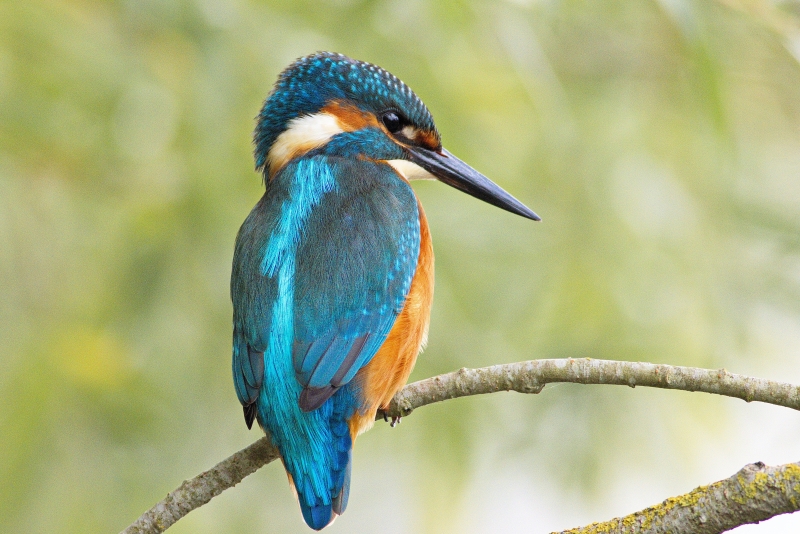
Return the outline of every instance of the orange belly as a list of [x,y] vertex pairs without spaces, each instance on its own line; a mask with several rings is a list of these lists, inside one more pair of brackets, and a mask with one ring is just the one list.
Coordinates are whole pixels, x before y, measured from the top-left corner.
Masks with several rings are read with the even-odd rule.
[[420,222],[420,252],[417,266],[405,304],[386,340],[371,361],[359,371],[355,378],[360,384],[364,401],[363,408],[352,417],[348,423],[353,441],[358,434],[372,427],[378,409],[387,407],[393,397],[406,383],[419,353],[427,341],[434,284],[434,261],[432,244],[426,218],[422,206],[418,203]]

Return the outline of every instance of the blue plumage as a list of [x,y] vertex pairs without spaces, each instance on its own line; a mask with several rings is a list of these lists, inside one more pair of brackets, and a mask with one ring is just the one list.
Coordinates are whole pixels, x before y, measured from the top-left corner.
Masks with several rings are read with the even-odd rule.
[[[346,420],[363,407],[358,384],[351,381],[355,374],[377,352],[395,321],[409,289],[419,251],[419,219],[416,200],[408,184],[400,180],[388,165],[327,155],[317,155],[295,160],[273,178],[267,191],[243,225],[237,239],[232,280],[232,296],[234,304],[234,345],[233,372],[239,400],[246,405],[257,401],[257,419],[271,434],[297,489],[305,519],[315,529],[329,523],[333,511],[340,513],[345,508],[349,474],[351,439]],[[304,387],[308,401],[303,407]]]
[[256,420],[271,435],[297,492],[303,517],[310,528],[322,529],[347,508],[353,438],[373,422],[375,415],[404,384],[426,336],[433,288],[433,257],[427,225],[403,169],[417,176],[434,177],[474,196],[531,219],[539,217],[495,184],[442,148],[438,131],[426,106],[404,83],[380,67],[323,51],[296,61],[282,73],[258,116],[254,139],[256,168],[264,173],[266,192],[243,223],[236,240],[231,283],[233,309],[233,379],[248,427]]

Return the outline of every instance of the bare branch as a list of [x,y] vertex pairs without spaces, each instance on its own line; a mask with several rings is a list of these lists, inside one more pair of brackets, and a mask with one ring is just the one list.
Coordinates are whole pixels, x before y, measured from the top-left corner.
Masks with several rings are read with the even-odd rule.
[[[729,373],[725,369],[715,370],[644,363],[586,359],[535,360],[476,369],[464,369],[413,383],[407,386],[396,395],[385,414],[390,417],[409,415],[416,408],[448,399],[504,391],[515,391],[525,393],[539,393],[546,384],[560,382],[654,387],[711,393],[742,399],[748,402],[757,401],[800,410],[800,386]],[[278,453],[267,436],[217,464],[214,468],[185,482],[126,529],[123,534],[159,534],[192,510],[206,503],[226,489],[232,487],[264,465],[278,458]],[[758,502],[762,495],[756,491],[749,499]],[[779,507],[768,517],[789,511]],[[646,532],[636,530],[618,532]]]
[[782,514],[797,511],[800,507],[800,462],[776,467],[769,467],[760,462],[746,466],[730,478],[705,486],[699,487],[687,494],[667,499],[662,503],[622,518],[564,531],[559,534],[663,534],[683,532],[697,534],[718,534],[745,524],[754,523]]
[[205,504],[225,490],[236,485],[247,476],[279,457],[278,451],[271,443],[269,436],[265,436],[219,463],[211,469],[183,483],[124,530],[122,534],[154,534],[161,533],[192,510]]
[[476,369],[463,368],[458,371],[419,381],[408,385],[395,396],[386,416],[408,415],[416,408],[448,399],[502,391],[515,391],[523,393],[539,393],[547,383],[609,384],[633,387],[641,386],[710,393],[742,399],[748,402],[757,401],[800,410],[800,386],[730,373],[724,369],[717,370],[636,362],[584,359],[545,359],[498,365]]

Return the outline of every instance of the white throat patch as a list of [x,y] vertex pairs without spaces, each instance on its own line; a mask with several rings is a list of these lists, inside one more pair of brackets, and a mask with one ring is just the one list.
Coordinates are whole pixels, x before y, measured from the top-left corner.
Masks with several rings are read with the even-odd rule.
[[280,134],[273,144],[267,156],[267,163],[270,177],[294,157],[298,155],[323,145],[336,135],[344,132],[337,117],[329,113],[322,112],[315,114],[298,117],[288,122],[287,129]]
[[385,160],[391,166],[402,176],[408,181],[415,180],[436,180],[436,177],[415,163],[402,159],[398,159],[394,160]]

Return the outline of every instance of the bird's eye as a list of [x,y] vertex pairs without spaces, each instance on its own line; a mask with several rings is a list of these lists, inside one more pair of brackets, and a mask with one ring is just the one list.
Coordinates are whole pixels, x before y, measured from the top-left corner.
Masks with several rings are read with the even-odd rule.
[[398,133],[402,129],[404,120],[394,111],[389,111],[384,114],[382,118],[383,123],[389,132],[393,134]]

